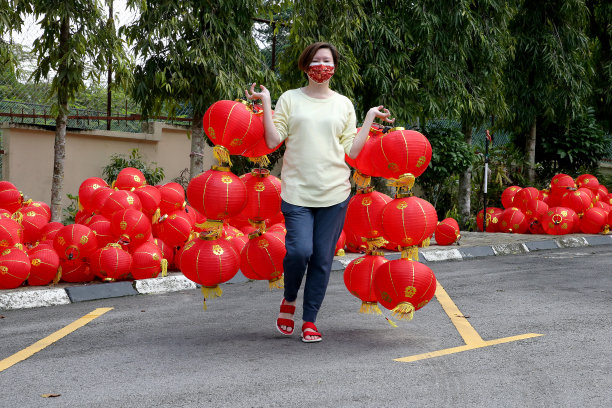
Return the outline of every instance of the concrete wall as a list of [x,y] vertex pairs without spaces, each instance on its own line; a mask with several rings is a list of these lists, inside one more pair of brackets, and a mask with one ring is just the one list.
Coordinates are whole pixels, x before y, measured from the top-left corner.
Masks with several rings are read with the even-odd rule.
[[[91,131],[68,131],[66,137],[66,150],[64,188],[64,194],[68,193],[76,195],[81,182],[89,177],[102,177],[102,169],[109,163],[111,154],[129,155],[131,149],[138,148],[147,163],[155,162],[164,169],[166,183],[178,176],[183,169],[189,168],[190,162],[191,141],[187,136],[187,128],[156,122],[148,125],[143,133],[118,132],[97,130]],[[9,124],[1,124],[4,152],[2,171],[2,179],[10,181],[27,197],[34,200],[50,203],[54,153],[54,132],[29,125]],[[204,154],[204,170],[216,162],[210,147],[206,146]],[[63,205],[67,205],[66,197]]]

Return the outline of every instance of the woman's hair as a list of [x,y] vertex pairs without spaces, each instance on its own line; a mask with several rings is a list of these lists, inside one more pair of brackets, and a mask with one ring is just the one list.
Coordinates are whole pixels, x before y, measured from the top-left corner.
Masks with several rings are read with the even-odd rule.
[[333,58],[334,65],[336,66],[338,62],[339,56],[337,49],[333,45],[326,42],[318,42],[311,44],[304,49],[298,59],[298,68],[304,72],[308,70],[309,66],[318,50],[322,48],[326,48],[330,50]]

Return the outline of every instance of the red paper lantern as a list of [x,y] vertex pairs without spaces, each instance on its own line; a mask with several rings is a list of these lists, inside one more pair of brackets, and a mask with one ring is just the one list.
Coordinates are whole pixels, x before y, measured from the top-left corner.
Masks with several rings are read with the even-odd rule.
[[80,224],[73,224],[63,227],[58,231],[54,238],[54,248],[62,260],[76,260],[87,257],[93,253],[97,248],[97,242],[96,237],[92,230],[88,227]]
[[385,207],[392,199],[388,195],[374,191],[370,186],[357,192],[350,200],[347,208],[345,225],[359,237],[371,239],[383,236],[382,214]]
[[247,235],[246,235],[238,229],[228,224],[224,224],[223,227],[222,238],[223,238],[231,243],[238,254],[240,254],[242,250],[249,240]]
[[96,236],[98,248],[102,248],[106,246],[111,243],[117,243],[118,239],[112,232],[111,223],[107,218],[101,215],[95,215],[89,221],[88,225],[92,230]]
[[401,175],[409,173],[417,177],[421,175],[426,169],[431,161],[432,151],[430,143],[425,136],[418,132],[413,130],[406,130],[402,128],[397,128],[376,139],[377,143],[374,146],[370,154],[370,160],[372,160],[375,170],[385,178],[399,179]]
[[412,319],[414,311],[418,310],[426,305],[433,297],[435,293],[437,282],[433,271],[428,267],[421,263],[403,258],[384,263],[377,268],[374,277],[374,286],[377,299],[382,306],[390,310],[400,319],[406,318]]
[[582,232],[589,234],[597,234],[606,232],[606,228],[608,227],[608,213],[604,209],[595,207],[590,209],[586,211],[580,221],[580,228]]
[[364,241],[362,241],[361,237],[357,236],[355,232],[348,228],[345,222],[344,230],[346,238],[346,251],[353,253],[363,253],[367,250],[367,246]]
[[545,232],[550,235],[565,235],[573,232],[574,225],[574,219],[575,211],[564,207],[551,207],[547,213],[542,218],[541,223]]
[[264,136],[264,131],[263,122],[259,119],[255,117],[255,113],[249,105],[238,101],[221,100],[216,102],[207,109],[203,118],[203,128],[206,134],[213,143],[224,147],[233,155],[241,155],[247,152],[255,146]]
[[335,251],[335,255],[338,256],[344,256],[345,254],[344,247],[345,249],[346,243],[346,234],[343,229],[338,240],[336,244]]
[[246,226],[250,226],[250,224],[247,217],[241,212],[241,213],[227,219],[227,222],[231,225],[239,229]]
[[0,181],[0,208],[6,209],[12,213],[16,211],[22,207],[23,197],[17,188],[11,182],[5,181]]
[[435,240],[438,245],[451,245],[459,240],[461,236],[459,226],[456,220],[452,218],[446,218],[437,224],[435,231]]
[[6,209],[0,208],[0,219],[3,218],[10,218],[12,217],[12,213]]
[[238,271],[240,264],[240,256],[229,242],[212,234],[207,234],[188,242],[183,249],[183,252],[180,258],[180,270],[187,278],[202,286],[202,291],[205,298],[221,296],[222,292],[218,285],[231,279],[235,276]]
[[213,166],[210,170],[197,176],[190,181],[187,190],[187,196],[190,203],[194,208],[200,212],[209,220],[213,220],[220,221],[237,215],[244,209],[247,199],[247,194],[246,187],[243,182],[226,167]]
[[29,258],[26,252],[19,248],[15,247],[11,247],[3,250],[0,255],[0,289],[13,289],[19,287],[27,279],[30,272],[31,266]]
[[17,244],[22,242],[23,232],[23,228],[21,224],[14,220],[10,218],[0,218],[0,249],[3,247],[12,247]]
[[91,198],[91,207],[83,211],[91,214],[92,213],[101,214],[103,208],[105,203],[112,193],[113,194],[116,190],[106,187],[100,187],[94,191]]
[[438,220],[435,208],[427,201],[417,197],[411,196],[412,197],[396,198],[391,201],[383,208],[382,217],[382,222],[385,239],[398,244],[404,247],[418,245],[433,234],[437,225]]
[[262,223],[267,219],[275,216],[280,212],[281,202],[281,181],[277,177],[270,175],[270,171],[265,169],[254,169],[252,172],[243,176],[242,180],[246,188],[247,196],[247,201],[242,213],[249,219],[258,223]]
[[381,313],[378,307],[374,286],[374,275],[377,268],[388,261],[383,255],[383,253],[378,251],[373,251],[372,253],[355,259],[346,266],[344,273],[344,282],[346,287],[350,293],[361,300],[362,304],[360,309],[360,313]]
[[[266,165],[268,164],[267,158],[263,160],[260,159],[270,154],[278,149],[282,144],[282,142],[272,149],[268,148],[265,139],[265,134],[249,149],[242,155],[246,157],[252,158],[255,163],[262,163]],[[255,114],[253,119],[263,121],[263,109],[258,109],[258,105],[253,105]]]
[[[551,181],[550,186],[550,194],[553,196],[561,197],[569,190],[576,190],[576,185],[573,178],[566,174],[561,173],[554,176]],[[551,204],[548,205],[551,206]]]
[[14,213],[20,215],[18,221],[22,224],[23,229],[22,243],[34,243],[40,239],[41,235],[41,231],[44,226],[48,224],[47,216],[42,213],[34,211],[28,211],[24,213]]
[[527,217],[522,211],[515,207],[511,207],[503,211],[500,217],[499,230],[504,233],[517,233],[521,234],[526,233],[529,227],[529,223]]
[[579,189],[575,191],[569,191],[564,194],[561,201],[562,206],[569,208],[573,210],[580,216],[588,209],[592,207],[592,193],[585,189]]
[[113,187],[122,190],[126,190],[137,189],[142,186],[146,185],[146,180],[144,174],[139,170],[132,167],[128,167],[121,170],[117,176],[117,178],[113,184]]
[[535,220],[538,221],[540,220],[542,216],[548,212],[549,207],[544,201],[538,200],[531,200],[526,203],[524,213],[527,217],[528,221],[531,222]]
[[102,179],[98,177],[92,177],[83,181],[80,186],[78,193],[80,208],[89,210],[93,212],[93,201],[92,201],[94,192],[101,187],[108,187],[108,184]]
[[[486,218],[487,222],[487,232],[499,232],[499,218],[503,212],[502,208],[492,207],[487,207],[487,214]],[[480,210],[477,215],[476,220],[479,231],[483,231],[483,214],[484,210]]]
[[147,241],[152,230],[151,222],[145,214],[135,209],[125,209],[114,213],[110,220],[112,234],[116,237],[124,244],[129,245],[134,248]]
[[285,243],[284,239],[273,233],[257,231],[249,236],[249,240],[241,252],[240,257],[240,269],[247,278],[259,280],[268,280],[270,288],[283,288],[283,282],[282,278],[283,272],[283,262],[286,252]]
[[506,209],[510,208],[514,206],[513,201],[515,196],[522,188],[518,186],[510,186],[503,191],[502,194],[501,198],[502,206]]
[[25,214],[32,211],[40,214],[44,216],[48,223],[51,218],[51,212],[50,208],[46,203],[42,202],[30,202],[29,204],[24,206],[15,213]]
[[109,195],[104,204],[101,210],[101,214],[107,218],[110,219],[115,212],[121,211],[127,209],[133,209],[138,211],[142,211],[142,205],[139,198],[134,192],[123,190],[116,190]]
[[206,217],[201,214],[201,213],[191,206],[190,205],[186,205],[184,210],[190,218],[195,229],[197,229],[200,227],[204,227],[204,223],[206,222]]
[[533,187],[527,187],[521,189],[517,191],[512,200],[513,206],[519,208],[522,212],[526,213],[528,203],[539,199],[540,194],[539,190]]
[[40,240],[42,241],[53,240],[58,231],[64,226],[62,223],[58,222],[51,222],[47,224],[41,229],[41,236]]
[[52,282],[57,275],[60,262],[59,256],[52,246],[44,244],[39,244],[30,250],[28,254],[30,260],[31,266],[30,274],[28,278],[28,284],[32,286],[39,286],[46,285]]
[[598,179],[594,176],[590,174],[582,174],[576,178],[575,183],[578,188],[587,188],[597,194],[600,185]]
[[134,279],[145,279],[157,277],[162,270],[163,260],[163,256],[161,251],[158,246],[151,242],[146,242],[135,249],[132,253],[132,263],[131,274]]
[[191,219],[184,210],[178,210],[164,216],[160,219],[158,223],[153,225],[154,236],[162,239],[166,243],[171,246],[179,246],[184,244],[188,239],[193,230],[194,226]]
[[185,192],[183,188],[180,184],[173,182],[157,187],[161,194],[160,210],[162,215],[164,214],[168,214],[175,211],[184,209],[186,204],[185,199]]
[[93,280],[95,276],[94,272],[89,268],[89,263],[82,259],[70,260],[60,259],[60,264],[61,280],[69,283],[88,282]]
[[606,201],[609,194],[609,192],[607,188],[602,184],[600,184],[598,188],[597,194],[599,201]]
[[113,281],[126,278],[131,271],[132,257],[127,251],[123,250],[119,244],[110,244],[105,247],[96,250],[90,258],[90,267],[94,274],[105,281]]
[[607,213],[609,213],[612,207],[604,201],[598,201],[595,205],[595,207],[603,209]]
[[153,186],[149,185],[145,185],[133,191],[138,197],[142,206],[142,212],[150,218],[154,217],[155,213],[159,211],[161,200],[162,195],[159,189]]
[[[347,154],[345,157],[347,163],[364,175],[375,177],[381,177],[382,173],[377,172],[371,159],[373,150],[375,149],[377,143],[379,143],[379,139],[383,134],[383,128],[374,124],[370,129],[365,143],[357,158],[353,160]],[[357,132],[361,131],[358,127]]]

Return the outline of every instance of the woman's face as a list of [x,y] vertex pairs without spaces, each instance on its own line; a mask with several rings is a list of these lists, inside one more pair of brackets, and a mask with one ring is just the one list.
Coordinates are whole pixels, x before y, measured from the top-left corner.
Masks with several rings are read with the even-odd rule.
[[319,63],[324,62],[333,64],[333,56],[331,50],[328,48],[320,48],[315,54],[310,64],[315,63]]

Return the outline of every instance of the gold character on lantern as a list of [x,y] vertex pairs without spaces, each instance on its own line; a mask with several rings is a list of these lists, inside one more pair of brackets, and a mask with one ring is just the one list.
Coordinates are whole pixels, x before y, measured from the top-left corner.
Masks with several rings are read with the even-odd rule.
[[420,156],[416,164],[416,167],[419,168],[424,164],[425,164],[426,160],[425,156]]
[[212,139],[215,139],[216,135],[215,137],[215,130],[211,127],[210,126],[207,130],[207,132],[208,136]]
[[254,189],[255,191],[260,192],[265,190],[265,185],[263,183],[259,182],[255,184]]
[[119,225],[121,230],[126,230],[127,228],[127,222],[125,221],[121,221]]
[[84,245],[85,243],[86,245],[88,241],[88,237],[84,235],[83,235],[80,240],[80,243]]
[[227,176],[222,176],[221,181],[226,184],[231,184],[233,181],[231,177]]
[[66,243],[64,238],[60,236],[60,237],[57,238],[58,243],[63,246]]
[[[140,183],[141,181],[139,176],[138,175],[134,175],[133,178],[135,182]],[[130,196],[128,199],[128,203],[129,202],[129,198],[131,198]],[[131,202],[130,204],[132,204]]]
[[3,275],[7,273],[8,272],[8,268],[5,266],[0,266],[0,274],[4,274]]
[[34,259],[32,259],[31,264],[34,266],[39,266],[41,264],[41,260],[36,258]]
[[212,249],[214,254],[219,256],[223,254],[224,252],[224,251],[220,245],[214,245]]
[[[129,203],[127,204],[133,205],[134,203],[134,198],[130,196],[128,196],[126,200]],[[136,179],[139,176],[135,176]]]
[[259,248],[267,248],[269,246],[269,242],[265,239],[260,239],[262,240],[259,240],[257,245],[258,245]]
[[364,198],[363,198],[361,203],[362,203],[363,206],[368,206],[372,204],[372,200],[371,197],[366,197]]
[[411,298],[416,294],[417,290],[414,286],[409,286],[405,288],[405,295],[407,298]]
[[407,205],[406,201],[402,200],[397,204],[396,208],[402,210],[408,207],[408,203]]
[[11,249],[7,249],[3,252],[2,253],[3,257],[5,255],[7,255],[11,253]]

